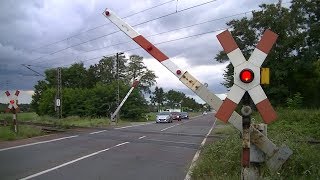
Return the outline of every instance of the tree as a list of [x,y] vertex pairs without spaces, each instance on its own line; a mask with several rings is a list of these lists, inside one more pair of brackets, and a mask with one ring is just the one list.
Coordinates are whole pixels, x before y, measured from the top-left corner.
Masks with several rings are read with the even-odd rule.
[[195,101],[195,99],[188,97],[184,97],[181,104],[182,106],[183,107],[188,109],[189,111],[190,109],[194,110],[198,111],[198,110],[202,109],[203,105],[200,104]]
[[163,90],[163,88],[160,88],[156,86],[155,89],[155,90],[150,97],[152,103],[155,103],[157,106],[158,111],[160,110],[163,105],[163,104],[166,100],[165,98],[165,94]]
[[[116,56],[112,56],[108,57],[103,57],[99,62],[99,63],[91,67],[93,70],[91,71],[93,71],[98,82],[100,82],[108,84],[117,79],[117,67]],[[125,70],[121,68],[124,66],[124,61],[125,61],[122,56],[120,56],[118,57],[122,59],[120,60],[119,61],[119,73],[125,72]],[[120,75],[119,76],[120,78]]]
[[147,93],[151,93],[150,88],[152,86],[156,83],[155,78],[157,78],[153,71],[147,69],[143,62],[143,57],[136,55],[132,55],[129,57],[129,61],[127,69],[127,77],[135,78],[139,76],[143,76],[142,77],[140,81],[139,86],[143,91]]
[[39,102],[41,98],[42,94],[48,87],[48,86],[47,82],[46,82],[42,80],[37,82],[39,83],[35,85],[34,88],[35,88],[34,93],[32,96],[31,107],[34,111],[36,111],[37,114],[39,114],[39,108],[40,102]]
[[88,72],[83,63],[74,63],[76,64],[72,64],[69,68],[63,68],[61,78],[62,76],[62,85],[63,87],[78,88],[90,88],[94,86],[94,82],[88,80]]
[[170,106],[172,109],[175,105],[176,104],[181,104],[182,100],[185,98],[185,94],[181,92],[172,90],[170,90],[166,93],[167,105]]
[[[316,64],[319,58],[319,33],[320,35],[319,20],[320,5],[319,1],[303,0],[294,0],[290,8],[286,8],[273,4],[269,5],[263,4],[260,6],[262,10],[253,12],[252,18],[243,18],[239,20],[232,20],[226,24],[233,30],[231,32],[236,42],[246,58],[248,59],[262,34],[266,29],[270,29],[279,35],[278,39],[275,45],[262,66],[271,68],[271,84],[264,87],[266,93],[274,105],[286,105],[286,100],[291,97],[300,92],[303,99],[303,105],[311,107],[320,107],[318,91],[320,85],[319,80],[320,76],[316,72],[317,67]],[[230,63],[226,69],[224,75],[225,82],[223,84],[229,89],[233,83],[233,67]],[[229,60],[224,52],[219,52],[215,58],[219,62],[224,62]]]

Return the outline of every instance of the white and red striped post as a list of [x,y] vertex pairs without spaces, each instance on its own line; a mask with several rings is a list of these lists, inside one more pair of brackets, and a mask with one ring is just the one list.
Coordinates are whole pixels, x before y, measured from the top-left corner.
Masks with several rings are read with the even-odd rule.
[[7,95],[9,102],[9,103],[8,107],[6,111],[9,112],[10,110],[13,114],[13,119],[14,131],[17,133],[18,132],[17,117],[16,113],[19,112],[19,108],[17,104],[17,99],[20,92],[21,91],[17,90],[16,91],[14,95],[11,95],[9,91],[6,91],[5,94]]
[[[249,104],[249,96],[251,97],[262,117],[265,123],[269,124],[277,118],[276,114],[260,85],[260,68],[276,40],[278,35],[267,29],[247,62],[232,36],[230,32],[227,30],[217,35],[217,37],[223,47],[224,50],[234,67],[234,84],[223,103],[217,112],[215,116],[226,123],[242,98],[244,106],[242,112],[243,130],[242,139],[243,137],[242,148],[242,173],[243,179],[254,179],[258,178],[257,168],[254,167],[250,168],[250,137],[251,125],[250,116],[252,110]],[[247,81],[242,77],[244,72],[249,73]],[[249,113],[245,113],[246,109]]]
[[114,122],[115,122],[117,118],[116,117],[116,116],[119,112],[121,108],[129,96],[136,87],[137,87],[142,76],[138,76],[140,77],[135,78],[133,81],[132,85],[130,89],[124,98],[115,111],[111,116],[111,121]]

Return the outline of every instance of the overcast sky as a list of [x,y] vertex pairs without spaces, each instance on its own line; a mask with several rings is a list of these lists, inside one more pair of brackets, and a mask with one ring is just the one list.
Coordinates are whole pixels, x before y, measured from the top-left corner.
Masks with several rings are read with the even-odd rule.
[[[4,95],[4,90],[11,90],[14,94],[15,89],[22,90],[24,95],[19,98],[20,103],[29,103],[33,88],[37,81],[44,78],[36,75],[20,64],[27,64],[36,71],[43,73],[45,69],[51,67],[68,66],[73,63],[83,61],[86,66],[96,63],[101,59],[95,57],[114,54],[118,52],[125,52],[126,55],[137,54],[144,57],[144,61],[148,68],[155,71],[157,77],[157,86],[162,87],[166,90],[172,89],[181,91],[192,97],[196,98],[193,92],[187,88],[159,63],[141,49],[131,51],[127,50],[139,47],[122,32],[113,33],[119,29],[101,14],[108,7],[121,17],[130,16],[124,19],[132,26],[142,23],[134,28],[147,38],[153,43],[157,43],[200,34],[204,34],[195,37],[159,44],[158,47],[180,67],[188,71],[200,81],[209,84],[209,89],[216,94],[225,94],[228,90],[220,84],[224,81],[222,75],[227,63],[221,64],[214,61],[215,54],[222,49],[216,37],[221,30],[227,28],[226,23],[231,20],[251,16],[250,10],[259,10],[259,3],[276,3],[276,0],[266,0],[262,1],[250,0],[219,0],[215,1],[205,0],[120,0],[75,0],[71,1],[59,0],[30,0],[26,1],[16,0],[0,1],[0,94],[0,102],[8,102]],[[172,14],[146,23],[145,22],[168,14]],[[156,36],[151,35],[168,31],[170,32]],[[170,31],[187,26],[191,27],[174,31]],[[129,42],[116,46],[109,46],[123,42]],[[163,5],[144,11],[144,10],[161,4]],[[77,46],[84,41],[89,42]],[[76,34],[80,35],[69,38]],[[112,35],[103,36],[112,33]]]

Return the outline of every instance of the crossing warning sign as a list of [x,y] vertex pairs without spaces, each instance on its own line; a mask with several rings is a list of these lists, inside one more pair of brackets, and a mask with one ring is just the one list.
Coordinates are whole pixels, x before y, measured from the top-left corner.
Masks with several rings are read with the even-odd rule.
[[248,92],[251,98],[256,106],[264,121],[264,122],[268,124],[275,120],[277,117],[276,113],[270,103],[260,84],[260,68],[262,64],[266,58],[273,45],[276,41],[278,35],[273,32],[269,30],[266,30],[254,51],[248,61],[245,58],[232,36],[230,32],[227,30],[217,35],[219,41],[234,67],[234,84],[231,88],[226,98],[223,103],[220,107],[215,116],[222,121],[227,122],[230,117],[245,93]]
[[19,90],[16,90],[15,94],[13,95],[9,93],[11,92],[7,91],[4,93],[7,95],[9,102],[8,108],[7,111],[9,111],[13,109],[14,108],[17,112],[19,109],[19,108],[17,104],[17,99],[20,92]]

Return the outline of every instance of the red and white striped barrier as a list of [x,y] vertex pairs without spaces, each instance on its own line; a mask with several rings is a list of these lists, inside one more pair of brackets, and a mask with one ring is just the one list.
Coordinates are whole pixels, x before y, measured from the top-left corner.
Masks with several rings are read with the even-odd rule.
[[179,78],[183,75],[185,71],[184,71],[179,68],[163,53],[156,47],[140,34],[136,31],[129,25],[123,21],[116,15],[112,11],[108,10],[107,9],[104,13],[104,17],[105,16],[113,23],[117,26],[132,39],[162,64],[175,75]]
[[130,89],[124,98],[115,111],[111,116],[111,120],[113,123],[116,119],[116,116],[119,112],[121,108],[125,102],[128,98],[129,96],[136,87],[137,87],[142,76],[138,76],[140,77],[135,78],[133,81],[132,85]]
[[[134,41],[138,44],[157,60],[171,72],[184,84],[200,97],[203,100],[210,105],[213,109],[217,110],[221,106],[222,102],[220,98],[214,94],[209,91],[207,87],[200,82],[188,72],[180,68],[172,61],[162,52],[134,29],[115,14],[115,13],[108,9],[103,12],[103,15],[107,18],[113,23],[122,31]],[[241,120],[241,116],[238,113],[234,112],[228,121],[239,130],[242,131],[242,125],[238,122]]]
[[[230,117],[235,109],[242,98],[245,92],[248,92],[256,106],[264,121],[264,122],[268,124],[275,120],[277,117],[276,113],[270,103],[260,84],[260,68],[276,40],[278,35],[267,29],[247,62],[232,36],[230,32],[227,30],[217,35],[219,41],[234,67],[234,84],[231,88],[227,96],[222,105],[217,112],[215,116],[222,121],[227,122]],[[247,76],[251,78],[249,83],[249,79],[242,79]],[[248,82],[244,81],[248,80]],[[248,73],[250,74],[243,74]]]
[[18,108],[17,101],[17,99],[20,92],[21,91],[17,90],[16,91],[14,95],[11,95],[9,91],[6,91],[5,93],[7,96],[9,101],[8,110],[11,110],[13,108],[17,110],[18,110],[19,106]]

